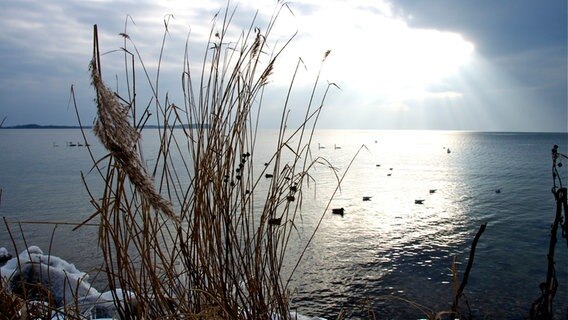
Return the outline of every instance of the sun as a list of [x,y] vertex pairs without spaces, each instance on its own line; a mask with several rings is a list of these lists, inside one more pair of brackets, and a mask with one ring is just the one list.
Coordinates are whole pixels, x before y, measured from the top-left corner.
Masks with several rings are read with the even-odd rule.
[[394,100],[424,98],[430,95],[428,87],[454,74],[471,61],[475,48],[473,43],[465,39],[461,34],[431,29],[411,28],[404,19],[394,16],[386,9],[376,6],[369,9],[372,4],[358,5],[348,2],[335,1],[328,5],[312,4],[309,11],[293,15],[298,34],[292,48],[287,51],[291,57],[300,57],[309,65],[318,67],[324,51],[331,50],[331,54],[324,69],[324,76],[342,87],[368,94],[376,93]]
[[459,34],[434,30],[425,30],[409,28],[403,21],[392,19],[383,19],[383,21],[376,21],[374,27],[376,31],[360,37],[371,37],[372,41],[366,50],[355,50],[356,43],[360,44],[364,39],[353,39],[357,42],[346,41],[338,50],[340,54],[344,53],[343,59],[350,63],[340,63],[338,72],[348,76],[357,87],[373,92],[379,92],[393,100],[414,99],[426,98],[429,94],[429,87],[456,73],[471,60],[474,49],[474,45],[466,40]]

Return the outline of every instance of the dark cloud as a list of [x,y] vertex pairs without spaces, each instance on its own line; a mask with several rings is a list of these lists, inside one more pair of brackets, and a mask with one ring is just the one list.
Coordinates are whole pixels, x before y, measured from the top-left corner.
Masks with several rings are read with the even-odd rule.
[[[499,108],[515,114],[524,114],[526,119],[511,127],[517,130],[555,130],[553,128],[568,128],[567,72],[568,68],[567,21],[567,2],[563,0],[541,1],[522,0],[516,1],[492,1],[488,0],[468,1],[436,0],[432,1],[408,0],[397,0],[393,5],[395,13],[405,19],[412,28],[429,28],[459,33],[466,39],[474,43],[478,55],[492,65],[493,69],[514,80],[503,94],[512,96],[529,95],[536,98],[537,102],[515,108],[508,106]],[[478,95],[487,94],[480,91]]]
[[405,18],[411,27],[422,28],[432,28],[460,33],[476,44],[477,52],[490,57],[504,55],[520,51],[531,50],[537,47],[566,47],[567,31],[567,2],[563,0],[539,1],[524,0],[512,1],[493,1],[489,0],[469,1],[437,0],[430,1],[412,0],[398,0],[393,3],[395,13]]

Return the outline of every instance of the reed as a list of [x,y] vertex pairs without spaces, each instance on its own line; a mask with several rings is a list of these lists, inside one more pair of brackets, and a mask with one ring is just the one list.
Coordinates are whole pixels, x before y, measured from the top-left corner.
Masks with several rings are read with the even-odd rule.
[[[104,192],[91,198],[97,212],[90,219],[99,219],[99,243],[104,259],[103,269],[116,301],[125,300],[116,306],[120,318],[257,319],[290,318],[290,297],[287,285],[293,271],[284,276],[284,266],[289,241],[293,235],[303,200],[303,190],[311,179],[309,171],[321,162],[331,167],[325,159],[311,157],[310,141],[328,91],[334,84],[321,85],[318,75],[307,103],[304,121],[296,129],[288,130],[288,105],[296,76],[302,66],[299,60],[284,98],[278,140],[267,166],[259,166],[255,146],[264,89],[269,83],[276,62],[289,44],[269,46],[270,32],[286,4],[279,4],[265,29],[254,27],[255,21],[235,39],[228,37],[235,11],[228,6],[218,14],[211,30],[200,73],[196,76],[186,48],[182,77],[184,104],[174,104],[159,94],[159,62],[155,80],[150,78],[134,42],[126,32],[122,33],[125,43],[123,50],[128,91],[124,93],[112,91],[104,84],[97,34],[95,25],[93,59],[90,66],[92,83],[97,95],[97,119],[94,130],[109,154],[93,163],[104,181]],[[140,137],[153,109],[159,127],[157,131],[161,144],[152,169],[144,165]],[[143,110],[137,110],[135,72],[134,61],[139,61],[153,97]],[[271,175],[270,186],[261,188],[267,174]],[[163,52],[167,31],[168,17],[162,47]],[[129,293],[121,296],[118,289]],[[322,61],[329,55],[329,51],[324,54]],[[321,98],[315,98],[321,89]]]

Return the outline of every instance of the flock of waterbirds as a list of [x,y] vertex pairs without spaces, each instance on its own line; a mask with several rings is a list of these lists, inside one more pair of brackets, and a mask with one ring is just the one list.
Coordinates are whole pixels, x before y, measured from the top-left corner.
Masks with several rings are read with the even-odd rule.
[[[66,143],[65,141],[65,146],[68,147],[87,147],[91,145],[87,143],[77,142],[67,141]],[[53,142],[53,147],[59,147],[60,145],[55,142]]]
[[[341,208],[333,208],[332,210],[332,214],[334,214],[342,216],[345,214],[345,210],[342,206]],[[416,199],[415,198],[414,203],[418,205],[423,205],[426,200],[427,199]],[[361,201],[371,201],[372,196],[363,196]],[[389,167],[389,173],[386,173],[388,177],[392,176],[393,167]],[[318,143],[318,149],[326,149],[325,145]],[[449,147],[443,147],[447,154],[450,154],[451,152]],[[433,194],[436,193],[437,189],[429,189],[429,194]],[[336,144],[334,144],[334,150],[341,149],[341,147]],[[501,189],[497,189],[496,188],[495,193],[499,194],[501,193]],[[381,164],[376,164],[376,167],[381,167]],[[270,178],[269,175],[266,175],[267,178]],[[377,143],[377,140],[375,140],[375,143]]]

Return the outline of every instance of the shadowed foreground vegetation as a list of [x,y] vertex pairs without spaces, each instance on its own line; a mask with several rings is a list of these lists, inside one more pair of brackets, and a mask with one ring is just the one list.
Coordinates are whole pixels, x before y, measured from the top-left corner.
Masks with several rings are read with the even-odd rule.
[[[283,106],[280,134],[272,156],[265,167],[254,167],[256,131],[262,104],[262,93],[269,80],[276,61],[288,43],[280,47],[268,45],[269,35],[278,15],[286,6],[279,6],[265,30],[254,28],[240,33],[237,39],[229,38],[229,28],[234,12],[227,10],[219,14],[221,21],[213,25],[204,62],[197,81],[188,53],[184,62],[182,81],[184,102],[179,106],[156,94],[142,112],[136,110],[136,87],[130,85],[127,97],[112,91],[103,83],[96,28],[93,60],[91,64],[92,83],[97,93],[98,117],[93,130],[109,152],[108,156],[96,162],[96,168],[103,178],[106,186],[101,198],[92,197],[98,213],[93,218],[100,219],[99,241],[105,261],[104,271],[108,279],[110,291],[119,289],[130,291],[129,301],[119,306],[116,311],[122,318],[141,317],[158,318],[265,319],[289,317],[289,291],[282,273],[288,242],[292,235],[310,168],[324,159],[310,159],[310,139],[329,86],[325,87],[320,101],[315,101],[317,82],[307,106],[304,122],[292,132],[287,132],[288,103]],[[145,167],[139,147],[140,135],[152,111],[154,107],[161,144],[154,168]],[[258,190],[259,181],[264,180],[267,173],[272,175],[270,186],[261,194]],[[183,128],[182,139],[174,127],[184,123],[199,124],[197,128]],[[124,71],[133,76],[137,70],[128,64]],[[132,41],[124,31],[125,48]],[[126,58],[140,59],[124,49]]]

